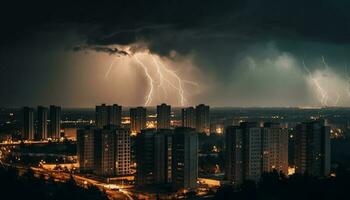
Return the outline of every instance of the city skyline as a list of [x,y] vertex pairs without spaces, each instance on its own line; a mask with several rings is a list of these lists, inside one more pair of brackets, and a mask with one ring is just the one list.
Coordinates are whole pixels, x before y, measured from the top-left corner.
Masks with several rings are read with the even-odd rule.
[[134,200],[138,199],[157,200],[173,199],[204,200],[236,199],[241,200],[313,200],[348,199],[349,194],[347,190],[350,174],[350,0],[167,0],[155,0],[45,1],[4,1],[0,5],[0,194],[5,199],[21,200],[32,199]]

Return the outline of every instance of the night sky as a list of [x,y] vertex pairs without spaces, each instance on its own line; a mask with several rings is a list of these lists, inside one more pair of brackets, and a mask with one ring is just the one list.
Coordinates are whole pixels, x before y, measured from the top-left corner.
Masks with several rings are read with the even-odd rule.
[[154,105],[164,102],[177,106],[184,106],[204,103],[215,106],[350,106],[350,0],[239,0],[221,1],[187,0],[129,1],[99,1],[95,3],[84,1],[22,1],[0,2],[0,106],[30,106],[56,104],[66,107],[90,107],[102,103],[116,103],[127,106],[142,105]]

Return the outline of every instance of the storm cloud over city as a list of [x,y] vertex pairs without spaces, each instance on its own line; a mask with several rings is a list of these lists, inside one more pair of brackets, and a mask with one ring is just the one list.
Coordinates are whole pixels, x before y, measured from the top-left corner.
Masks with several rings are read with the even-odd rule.
[[301,1],[252,0],[240,1],[161,1],[102,1],[98,5],[82,1],[69,3],[68,8],[64,2],[22,2],[19,8],[16,2],[1,5],[0,20],[2,28],[0,35],[0,106],[12,106],[46,104],[56,103],[67,107],[90,107],[99,102],[111,103],[116,102],[125,105],[156,105],[164,101],[175,106],[185,106],[204,102],[213,106],[256,106],[260,107],[303,106],[319,107],[324,106],[350,106],[350,26],[349,1],[341,0],[335,1],[317,0]]

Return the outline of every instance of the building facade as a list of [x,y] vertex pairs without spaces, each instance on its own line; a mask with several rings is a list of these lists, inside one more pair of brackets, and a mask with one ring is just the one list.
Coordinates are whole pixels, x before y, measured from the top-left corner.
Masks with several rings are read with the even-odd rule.
[[115,154],[116,174],[117,176],[130,175],[131,152],[130,139],[130,130],[125,128],[119,128],[115,129]]
[[101,134],[96,134],[94,137],[94,174],[101,176],[107,177],[111,177],[116,175],[116,138],[115,129],[107,126],[106,128],[101,131]]
[[52,139],[58,139],[60,138],[61,122],[61,107],[53,105],[51,105],[50,108],[50,126],[49,137]]
[[172,145],[172,183],[174,189],[189,189],[193,188],[197,186],[198,170],[198,135],[194,129],[181,127],[174,130]]
[[195,129],[196,127],[196,123],[195,116],[196,116],[194,107],[190,107],[186,108],[183,108],[182,111],[182,125],[183,127],[187,127]]
[[157,106],[157,129],[170,129],[171,121],[170,123],[171,113],[171,106],[163,103],[163,104]]
[[281,172],[286,175],[288,174],[288,130],[284,128],[281,128],[280,124],[276,123],[265,123],[262,129],[262,154],[263,158],[262,163],[262,168],[263,172],[271,172],[274,170]]
[[296,173],[302,174],[307,173],[314,176],[321,177],[329,175],[330,171],[330,127],[326,126],[324,120],[318,120],[316,121],[306,122],[296,125],[295,144],[295,155]]
[[245,180],[259,181],[262,173],[277,170],[278,172],[282,172],[287,175],[288,171],[288,133],[286,129],[282,129],[278,124],[267,123],[261,128],[257,123],[251,122],[244,122],[237,126],[231,126],[227,127],[225,140],[226,146],[226,173],[225,175],[227,180],[234,184],[240,184]]
[[38,140],[46,140],[48,137],[48,122],[47,124],[48,116],[48,109],[42,106],[38,106],[37,111],[37,123],[38,121],[37,128],[36,137],[34,137]]
[[135,108],[130,108],[130,124],[131,132],[134,133],[140,133],[141,131],[142,130],[146,128],[147,118],[147,112],[146,108],[142,107],[137,107]]
[[34,140],[34,109],[32,108],[27,107],[23,107],[22,109],[23,119],[23,133],[22,138],[26,140]]
[[121,126],[122,110],[122,106],[120,106],[116,104],[111,105],[101,104],[103,105],[96,106],[95,111],[96,116],[95,119],[96,122],[95,123],[97,127],[102,129],[105,126],[110,125]]
[[79,164],[80,170],[80,172],[93,172],[95,164],[94,159],[95,134],[96,135],[100,135],[101,134],[101,130],[94,127],[87,127],[84,129],[79,129],[77,132],[77,156]]
[[195,118],[196,122],[196,131],[202,133],[210,134],[210,115],[209,110],[210,110],[209,106],[202,104],[201,104],[197,106],[196,107],[195,113],[196,112]]
[[136,157],[137,167],[136,180],[136,184],[140,185],[159,184],[164,184],[172,182],[172,168],[172,131],[169,129],[156,130],[154,129],[145,129],[147,130],[142,130],[141,134],[138,135],[136,139]]
[[236,184],[241,184],[243,181],[243,132],[241,128],[237,126],[230,126],[226,128],[226,132],[225,145],[226,146],[225,173],[226,180],[229,180],[231,183]]

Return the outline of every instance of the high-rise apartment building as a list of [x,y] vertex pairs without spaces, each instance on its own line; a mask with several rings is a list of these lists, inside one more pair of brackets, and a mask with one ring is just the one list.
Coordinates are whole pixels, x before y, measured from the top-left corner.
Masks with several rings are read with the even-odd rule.
[[245,180],[249,180],[258,181],[260,178],[263,172],[270,172],[274,170],[281,171],[286,175],[288,172],[288,134],[287,130],[280,127],[279,124],[265,123],[264,127],[259,127],[257,123],[249,122],[244,122],[237,126],[231,126],[227,127],[226,132],[226,179],[235,184],[240,184]]
[[48,110],[47,108],[42,106],[38,106],[37,111],[37,129],[35,139],[40,140],[46,140],[48,137]]
[[61,120],[61,107],[53,105],[51,105],[50,108],[50,126],[49,137],[52,139],[58,139],[60,138]]
[[185,127],[194,128],[195,130],[196,126],[196,122],[195,117],[196,115],[194,107],[190,107],[186,108],[183,108],[182,111],[182,126]]
[[102,128],[105,126],[110,125],[121,126],[122,108],[123,107],[116,104],[111,105],[101,104],[103,105],[96,106],[95,112],[96,116],[96,125],[98,128]]
[[173,136],[172,145],[172,181],[174,189],[186,189],[193,188],[197,186],[198,171],[198,135],[194,129],[181,127],[175,129]]
[[201,105],[196,106],[196,111],[195,109],[196,115],[195,114],[196,126],[196,131],[202,133],[210,134],[210,117],[209,110],[210,110],[209,106],[203,104],[199,104]]
[[141,131],[142,130],[146,128],[147,116],[146,108],[142,107],[138,107],[134,108],[130,108],[130,122],[131,132],[134,133],[140,133]]
[[101,135],[101,130],[91,126],[92,127],[87,127],[84,129],[79,129],[77,132],[77,155],[80,168],[80,172],[93,172],[94,168],[94,157],[95,135]]
[[278,172],[283,172],[286,176],[288,173],[288,130],[285,128],[281,128],[280,124],[276,123],[265,123],[262,129],[262,172],[270,172],[274,170]]
[[262,172],[262,147],[262,139],[261,128],[256,125],[258,124],[249,122],[242,122],[241,125],[243,137],[243,173],[244,179],[252,180],[257,181],[260,179]]
[[142,130],[141,134],[138,135],[136,139],[136,158],[137,164],[136,183],[139,185],[155,184],[159,184],[170,183],[172,179],[171,178],[172,168],[171,170],[172,162],[172,131],[169,129],[162,129],[157,131],[154,129],[145,129],[147,130]]
[[34,109],[32,108],[27,107],[23,107],[22,111],[23,117],[23,133],[22,138],[28,140],[34,140]]
[[242,129],[238,126],[228,126],[225,131],[226,135],[225,142],[226,149],[225,170],[225,176],[227,180],[234,184],[240,184],[242,183],[244,178],[243,173],[243,133]]
[[117,128],[115,131],[116,138],[115,147],[115,151],[116,171],[116,175],[118,176],[129,175],[130,173],[131,154],[130,137],[130,130],[125,128]]
[[110,177],[116,175],[116,139],[115,128],[110,127],[106,126],[101,132],[101,134],[98,134],[94,135],[94,173],[100,176]]
[[170,125],[171,111],[171,106],[163,103],[163,104],[157,106],[157,129],[170,129]]
[[130,133],[129,129],[120,128],[120,127],[112,125],[106,125],[102,130],[101,134],[95,134],[94,139],[94,161],[95,165],[94,167],[94,171],[97,175],[109,177],[112,176],[130,175],[130,162],[131,158],[130,145]]
[[299,174],[307,173],[314,176],[320,177],[329,175],[330,171],[330,127],[326,126],[324,120],[316,120],[318,121],[313,121],[301,123],[296,126],[295,143],[295,155],[296,173],[301,173]]

